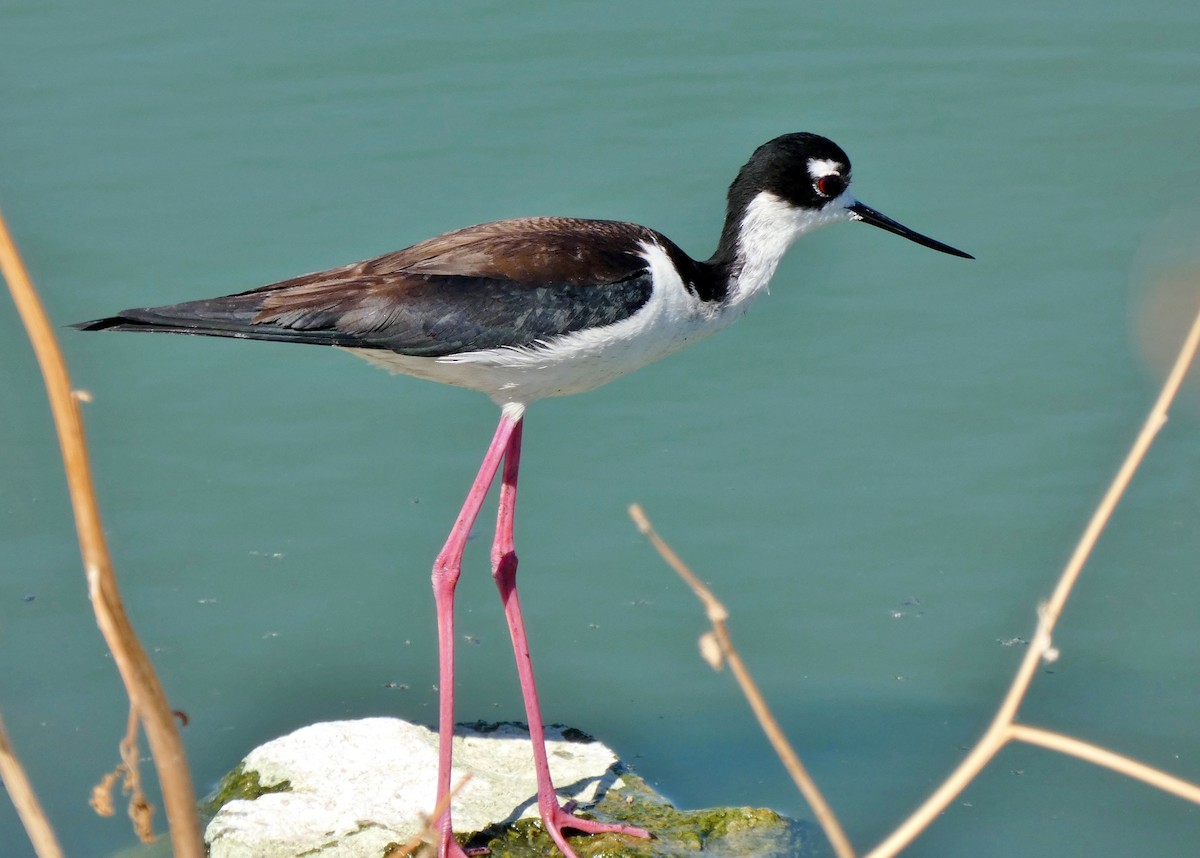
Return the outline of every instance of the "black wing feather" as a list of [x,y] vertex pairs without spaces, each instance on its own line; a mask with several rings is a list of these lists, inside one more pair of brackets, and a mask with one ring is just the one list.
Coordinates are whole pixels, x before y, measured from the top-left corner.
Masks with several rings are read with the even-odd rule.
[[613,324],[637,312],[649,299],[654,286],[644,258],[636,250],[639,241],[670,242],[644,227],[615,222],[530,219],[470,227],[376,259],[300,277],[234,295],[158,307],[126,310],[115,316],[75,325],[80,330],[149,331],[391,350],[408,356],[437,357],[483,349],[526,346],[574,331]]

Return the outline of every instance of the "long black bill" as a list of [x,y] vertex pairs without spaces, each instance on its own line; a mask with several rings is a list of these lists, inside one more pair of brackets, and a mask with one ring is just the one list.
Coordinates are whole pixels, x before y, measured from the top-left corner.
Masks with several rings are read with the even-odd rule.
[[847,209],[854,214],[855,219],[901,236],[926,247],[948,254],[963,258],[974,259],[971,255],[909,229],[896,221],[860,202],[856,202]]

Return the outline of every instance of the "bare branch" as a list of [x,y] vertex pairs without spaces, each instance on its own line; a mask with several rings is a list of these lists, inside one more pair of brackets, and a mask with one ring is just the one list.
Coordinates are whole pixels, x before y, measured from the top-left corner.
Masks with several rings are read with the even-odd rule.
[[941,786],[907,819],[869,854],[866,858],[889,858],[899,852],[933,821],[1012,737],[1018,709],[1026,694],[1040,662],[1055,652],[1052,639],[1054,627],[1088,557],[1159,430],[1166,423],[1168,410],[1200,345],[1200,313],[1199,311],[1159,395],[1133,445],[1085,529],[1062,574],[1051,598],[1041,606],[1037,630],[1001,706],[983,737]]
[[30,781],[13,748],[2,720],[0,720],[0,775],[33,846],[38,858],[62,858],[63,853],[51,825],[42,808]]
[[1009,731],[1013,739],[1063,753],[1113,770],[1194,803],[1200,804],[1200,786],[1171,775],[1158,769],[1107,749],[1060,733],[1022,724],[1014,724]]
[[205,855],[193,789],[182,742],[154,668],[134,632],[123,607],[112,566],[95,497],[81,414],[57,340],[4,220],[0,214],[0,266],[37,357],[42,372],[60,443],[91,601],[101,631],[113,655],[130,700],[143,722],[159,776],[172,838],[173,851],[177,858],[201,858]]
[[473,777],[468,772],[450,791],[447,795],[437,802],[429,815],[424,818],[425,828],[402,845],[394,845],[385,850],[383,858],[407,858],[418,853],[424,847],[428,847],[430,852],[434,851],[431,844],[436,840],[437,834],[433,826],[435,821],[441,817],[449,806],[451,802]]
[[691,588],[703,604],[712,626],[712,632],[701,638],[702,653],[706,651],[705,659],[717,670],[720,666],[719,661],[713,658],[711,640],[715,642],[734,675],[766,735],[798,788],[811,807],[839,858],[854,858],[854,850],[838,819],[782,731],[731,640],[726,623],[728,616],[727,609],[654,530],[640,505],[634,504],[629,509],[629,514],[637,526],[663,558]]

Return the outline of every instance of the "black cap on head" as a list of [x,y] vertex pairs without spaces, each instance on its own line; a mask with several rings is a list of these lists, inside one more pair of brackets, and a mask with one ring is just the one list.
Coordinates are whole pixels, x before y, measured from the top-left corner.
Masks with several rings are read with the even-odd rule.
[[799,132],[779,136],[758,147],[740,171],[729,189],[727,214],[720,244],[711,261],[731,261],[735,257],[745,215],[753,201],[762,193],[770,194],[796,209],[794,214],[802,218],[791,226],[796,231],[805,232],[822,225],[840,220],[856,220],[870,224],[937,251],[966,258],[973,258],[968,254],[916,232],[870,208],[847,193],[851,179],[851,163],[843,149],[831,140],[816,134]]
[[758,147],[739,173],[730,189],[730,203],[743,205],[759,191],[768,191],[802,208],[819,209],[842,193],[850,181],[851,164],[847,155],[836,143],[822,136],[806,132],[780,135]]

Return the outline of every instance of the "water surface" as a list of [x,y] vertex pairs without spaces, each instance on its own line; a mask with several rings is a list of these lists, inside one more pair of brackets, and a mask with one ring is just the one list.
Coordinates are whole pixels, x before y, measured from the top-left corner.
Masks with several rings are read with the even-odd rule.
[[[852,156],[858,195],[902,222],[977,255],[966,263],[854,224],[803,238],[749,317],[712,340],[588,396],[537,404],[528,417],[517,539],[535,662],[547,716],[600,735],[681,806],[749,803],[809,817],[727,675],[713,674],[695,654],[702,612],[635,532],[624,511],[635,500],[730,606],[734,638],[857,846],[870,847],[939,781],[986,724],[1021,655],[1035,612],[1156,393],[1161,363],[1200,297],[1192,285],[1164,312],[1157,284],[1191,262],[1199,233],[1200,8],[1193,3],[1051,3],[799,6],[793,3],[329,5],[8,4],[0,33],[0,200],[56,324],[235,290],[393,250],[456,226],[515,215],[560,214],[631,219],[662,230],[698,257],[716,244],[726,186],[754,146],[779,133],[809,129],[835,138]],[[256,743],[318,719],[390,714],[432,722],[436,667],[428,573],[497,418],[484,397],[388,375],[329,350],[166,337],[90,336],[62,330],[75,381],[95,396],[86,410],[99,493],[126,600],[175,705],[192,716],[185,737],[201,793]],[[90,784],[114,763],[126,705],[88,606],[63,481],[37,370],[13,310],[0,308],[0,709],[70,855],[108,855],[133,843],[124,821],[95,819],[84,804]],[[1197,652],[1200,429],[1194,387],[1176,411],[1100,546],[1059,628],[1062,659],[1038,677],[1024,715],[1199,780]],[[910,852],[915,855],[1195,854],[1200,810],[1046,751],[1008,749]],[[524,717],[487,561],[485,521],[461,583],[460,715],[464,720]],[[31,855],[10,808],[0,805],[3,854]]]

